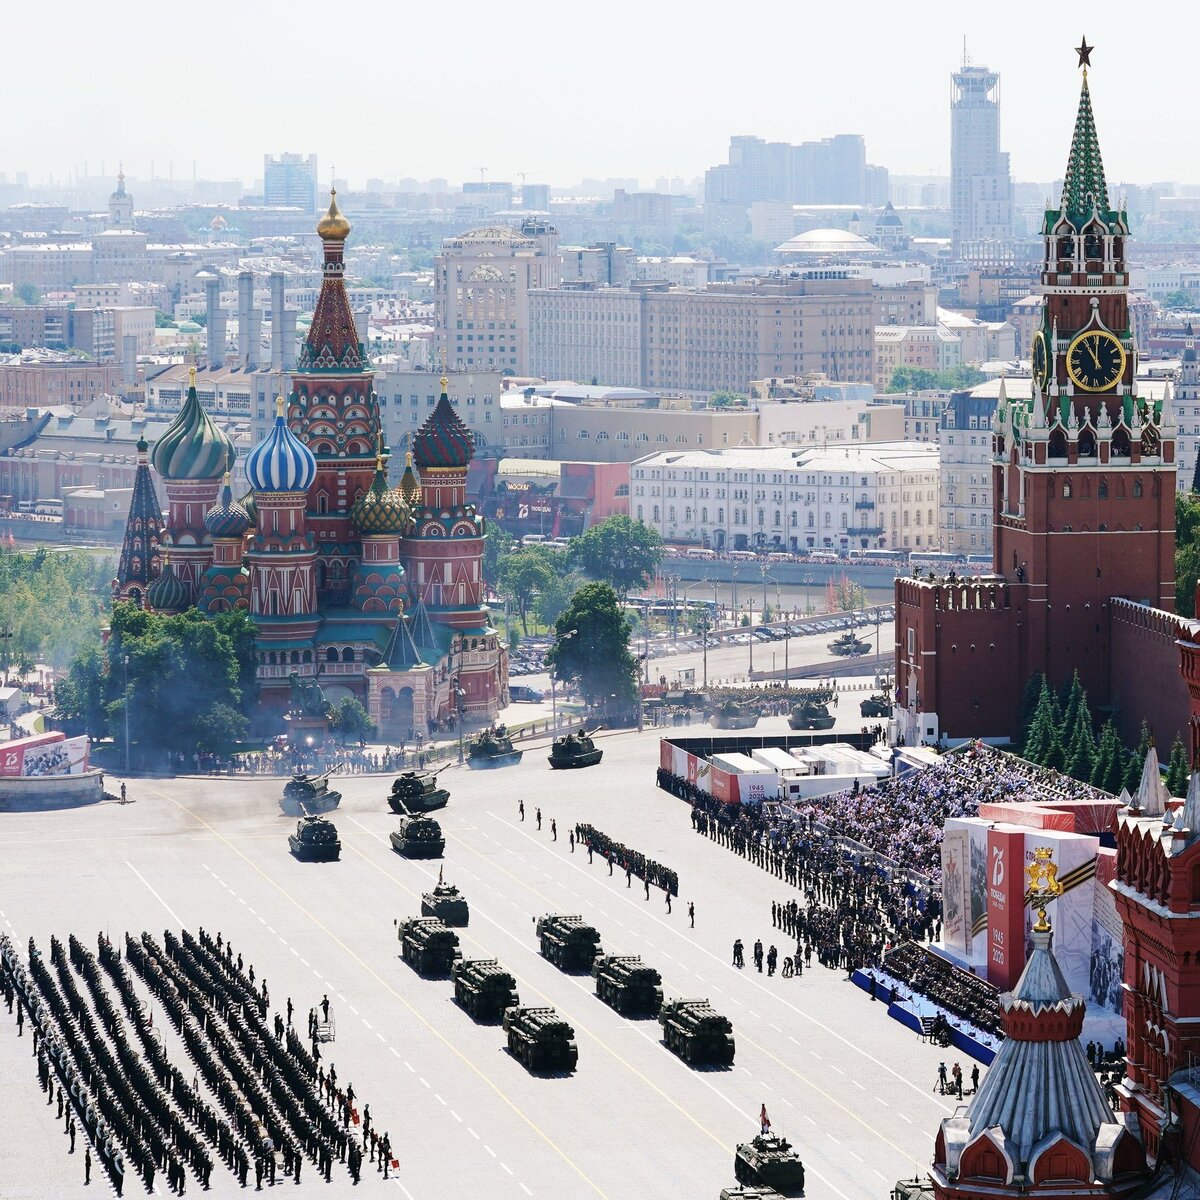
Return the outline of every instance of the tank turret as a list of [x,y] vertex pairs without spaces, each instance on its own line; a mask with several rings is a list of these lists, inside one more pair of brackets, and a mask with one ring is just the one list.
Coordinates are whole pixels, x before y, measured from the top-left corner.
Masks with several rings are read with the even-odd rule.
[[288,840],[291,853],[300,861],[337,861],[340,857],[340,842],[336,828],[331,822],[320,816],[302,817],[298,822],[295,833],[290,835]]
[[413,858],[428,858],[441,857],[444,851],[445,839],[439,823],[434,819],[421,815],[401,817],[396,829],[390,834],[390,842],[395,851],[406,857]]
[[448,790],[437,787],[437,775],[421,772],[405,772],[394,781],[388,799],[389,805],[393,812],[404,815],[428,812],[445,806],[449,798]]
[[504,727],[500,726],[482,732],[472,739],[469,745],[467,759],[469,767],[473,769],[486,769],[519,763],[523,755],[523,751],[515,749]]
[[313,776],[298,772],[286,783],[280,805],[284,813],[291,816],[319,815],[334,810],[340,802],[341,793],[329,788],[328,774]]
[[554,741],[548,760],[553,769],[577,769],[597,765],[603,757],[603,750],[597,748],[592,738],[583,728]]

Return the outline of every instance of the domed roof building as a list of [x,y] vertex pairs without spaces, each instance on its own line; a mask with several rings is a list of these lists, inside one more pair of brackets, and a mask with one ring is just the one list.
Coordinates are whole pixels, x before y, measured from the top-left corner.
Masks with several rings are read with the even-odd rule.
[[213,422],[199,401],[196,389],[196,373],[193,367],[189,373],[188,391],[180,411],[152,448],[151,463],[165,481],[197,481],[220,480],[233,465],[235,454],[231,441]]
[[411,521],[409,507],[399,490],[388,487],[385,459],[381,450],[377,458],[376,472],[371,488],[356,500],[351,509],[351,519],[362,535],[398,535],[405,532]]
[[441,380],[441,395],[431,415],[413,438],[413,456],[420,470],[437,469],[465,469],[474,456],[475,444],[472,434],[455,411],[448,398],[448,381],[444,376]]
[[794,236],[774,249],[787,262],[812,262],[816,260],[844,261],[869,257],[880,254],[880,247],[858,234],[841,229],[821,228],[806,231]]
[[226,474],[220,498],[206,513],[205,525],[213,541],[213,560],[201,580],[197,606],[202,612],[215,613],[249,606],[250,575],[243,564],[244,537],[253,528],[254,522],[244,505],[233,498],[229,475]]
[[205,516],[205,527],[214,538],[241,538],[254,524],[244,506],[233,498],[228,473],[226,473],[220,498],[208,511]]
[[149,587],[146,594],[147,607],[153,611],[168,614],[180,613],[191,604],[191,591],[187,586],[176,574],[168,554],[164,555],[162,569],[159,575]]
[[246,460],[246,475],[254,492],[306,492],[315,479],[317,468],[316,459],[306,445],[295,436],[286,424],[283,413],[284,402],[281,396],[277,401],[277,414],[274,426],[265,438],[252,450]]

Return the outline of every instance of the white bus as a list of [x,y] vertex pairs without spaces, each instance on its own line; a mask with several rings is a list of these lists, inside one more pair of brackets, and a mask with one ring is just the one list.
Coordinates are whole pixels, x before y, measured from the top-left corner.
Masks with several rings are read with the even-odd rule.
[[714,551],[710,549],[693,547],[689,548],[685,551],[685,557],[692,559],[714,559],[716,556]]

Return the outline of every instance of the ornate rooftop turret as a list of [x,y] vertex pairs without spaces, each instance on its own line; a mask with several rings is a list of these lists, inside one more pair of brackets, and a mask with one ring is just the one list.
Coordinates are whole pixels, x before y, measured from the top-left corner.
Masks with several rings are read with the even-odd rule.
[[1063,186],[1061,209],[1078,229],[1082,227],[1097,211],[1102,220],[1110,208],[1104,169],[1091,105],[1086,66],[1082,78],[1081,90],[1075,125]]
[[344,283],[344,244],[351,230],[350,224],[338,208],[335,189],[331,189],[331,203],[328,211],[316,226],[323,243],[323,279],[312,321],[298,361],[298,371],[302,374],[318,371],[361,371],[365,364],[365,352],[359,340]]
[[377,454],[375,475],[370,489],[357,499],[351,509],[352,521],[363,535],[399,535],[409,527],[411,510],[399,491],[389,488],[386,473],[386,465],[382,444]]
[[441,395],[433,411],[413,439],[413,454],[418,467],[423,471],[428,468],[442,468],[461,469],[467,467],[474,455],[474,439],[450,403],[448,396],[448,380],[443,376],[441,380]]
[[233,498],[228,471],[225,476],[222,492],[219,499],[205,514],[205,528],[215,538],[230,538],[241,537],[251,528],[253,523],[244,506]]
[[147,593],[147,604],[151,610],[164,613],[178,613],[190,605],[190,592],[186,585],[175,573],[168,556],[164,553],[162,570],[158,577],[150,586]]
[[137,443],[137,466],[116,578],[113,585],[114,599],[132,599],[142,603],[153,576],[154,557],[158,554],[163,524],[162,512],[155,489],[148,462],[148,446],[143,436]]
[[213,422],[199,401],[196,389],[196,372],[193,367],[189,373],[188,392],[180,411],[154,446],[150,457],[155,468],[166,481],[219,480],[233,465],[235,452],[230,440]]
[[316,476],[316,461],[311,451],[289,429],[284,418],[284,400],[278,396],[275,424],[267,435],[250,453],[246,461],[247,478],[255,492],[306,492]]
[[316,231],[323,241],[346,241],[351,231],[351,226],[348,220],[341,212],[337,204],[336,195],[336,188],[331,187],[330,194],[331,198],[329,208],[325,216],[317,224]]
[[410,450],[406,455],[406,465],[399,486],[400,494],[411,509],[421,502],[421,490],[420,485],[413,470],[413,456]]

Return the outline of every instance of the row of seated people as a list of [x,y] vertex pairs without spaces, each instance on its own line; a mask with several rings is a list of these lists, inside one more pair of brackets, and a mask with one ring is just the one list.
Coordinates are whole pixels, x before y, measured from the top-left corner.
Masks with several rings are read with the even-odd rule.
[[950,963],[915,942],[906,942],[899,945],[883,958],[882,969],[916,993],[931,1000],[945,1010],[979,1029],[994,1035],[1000,1032],[998,990],[985,980]]

